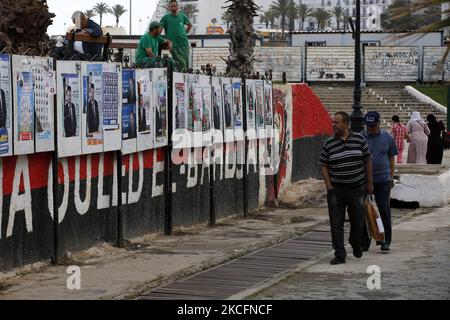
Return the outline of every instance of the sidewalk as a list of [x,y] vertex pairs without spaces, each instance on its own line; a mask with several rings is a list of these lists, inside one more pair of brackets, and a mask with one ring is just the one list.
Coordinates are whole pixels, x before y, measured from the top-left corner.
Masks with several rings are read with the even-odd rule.
[[[297,189],[305,190],[305,182],[293,187],[281,206],[285,208],[259,210],[251,214],[247,220],[242,217],[233,217],[219,221],[215,229],[204,226],[175,229],[173,236],[151,235],[130,241],[124,249],[115,248],[108,244],[93,248],[87,251],[71,255],[66,259],[63,266],[51,266],[41,263],[19,269],[7,274],[0,273],[0,299],[60,299],[64,300],[85,299],[116,299],[133,298],[142,292],[163,284],[209,268],[254,251],[274,244],[328,224],[328,208],[308,209],[298,209],[324,198],[322,194],[306,195]],[[81,290],[69,291],[65,285],[70,275],[66,273],[67,267],[72,265],[81,266]],[[321,184],[314,181],[313,188]]]

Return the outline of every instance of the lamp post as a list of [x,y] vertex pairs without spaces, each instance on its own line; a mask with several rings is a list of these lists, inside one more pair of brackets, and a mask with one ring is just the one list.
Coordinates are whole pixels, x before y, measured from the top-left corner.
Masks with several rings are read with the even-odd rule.
[[132,34],[132,0],[130,0],[129,3],[129,30],[131,36]]
[[364,128],[363,123],[363,119],[364,115],[362,111],[362,106],[361,101],[362,97],[361,82],[361,0],[356,0],[356,17],[354,27],[351,19],[350,21],[353,31],[353,37],[355,41],[355,64],[354,87],[354,100],[352,108],[353,110],[351,117],[351,130],[354,132],[361,132]]

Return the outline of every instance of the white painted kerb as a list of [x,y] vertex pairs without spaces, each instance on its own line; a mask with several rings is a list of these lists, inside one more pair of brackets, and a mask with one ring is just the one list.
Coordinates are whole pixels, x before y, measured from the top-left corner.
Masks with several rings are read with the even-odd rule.
[[429,104],[438,110],[442,112],[447,113],[447,108],[429,97],[411,86],[406,86],[405,88],[408,93],[413,96],[420,101]]
[[400,181],[396,185],[392,191],[391,198],[401,201],[410,202],[419,202],[420,207],[443,207],[450,203],[450,170],[438,176],[434,175],[425,175],[405,174],[400,176]]

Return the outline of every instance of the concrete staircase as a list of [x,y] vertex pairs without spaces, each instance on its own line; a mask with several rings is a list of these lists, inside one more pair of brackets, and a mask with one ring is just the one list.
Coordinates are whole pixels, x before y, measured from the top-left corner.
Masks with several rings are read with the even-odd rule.
[[[435,115],[437,119],[446,122],[446,114],[425,103],[419,101],[404,90],[404,86],[397,84],[381,85],[377,85],[363,88],[362,99],[363,110],[365,113],[369,111],[378,111],[382,117],[381,126],[384,129],[389,129],[391,124],[391,119],[393,115],[398,115],[401,122],[406,124],[410,119],[413,111],[419,111],[424,119],[431,113]],[[312,85],[311,88],[320,99],[329,112],[330,116],[339,111],[344,111],[351,114],[353,101],[353,87],[348,85],[325,85]]]

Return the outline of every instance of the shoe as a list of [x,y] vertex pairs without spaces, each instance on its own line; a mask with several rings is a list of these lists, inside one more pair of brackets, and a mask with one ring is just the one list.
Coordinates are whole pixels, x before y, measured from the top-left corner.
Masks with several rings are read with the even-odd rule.
[[390,246],[385,244],[382,244],[381,247],[381,251],[384,252],[389,252],[390,250]]
[[361,251],[364,252],[368,252],[370,247],[370,245],[368,246],[362,245],[361,247]]
[[379,246],[383,245],[382,244],[382,242],[380,241],[376,241],[376,245]]
[[358,258],[358,259],[362,257],[363,255],[363,251],[362,249],[358,247],[354,247],[353,249],[353,253],[354,257]]
[[331,260],[330,264],[333,265],[345,264],[346,263],[345,259],[333,258],[335,259]]

